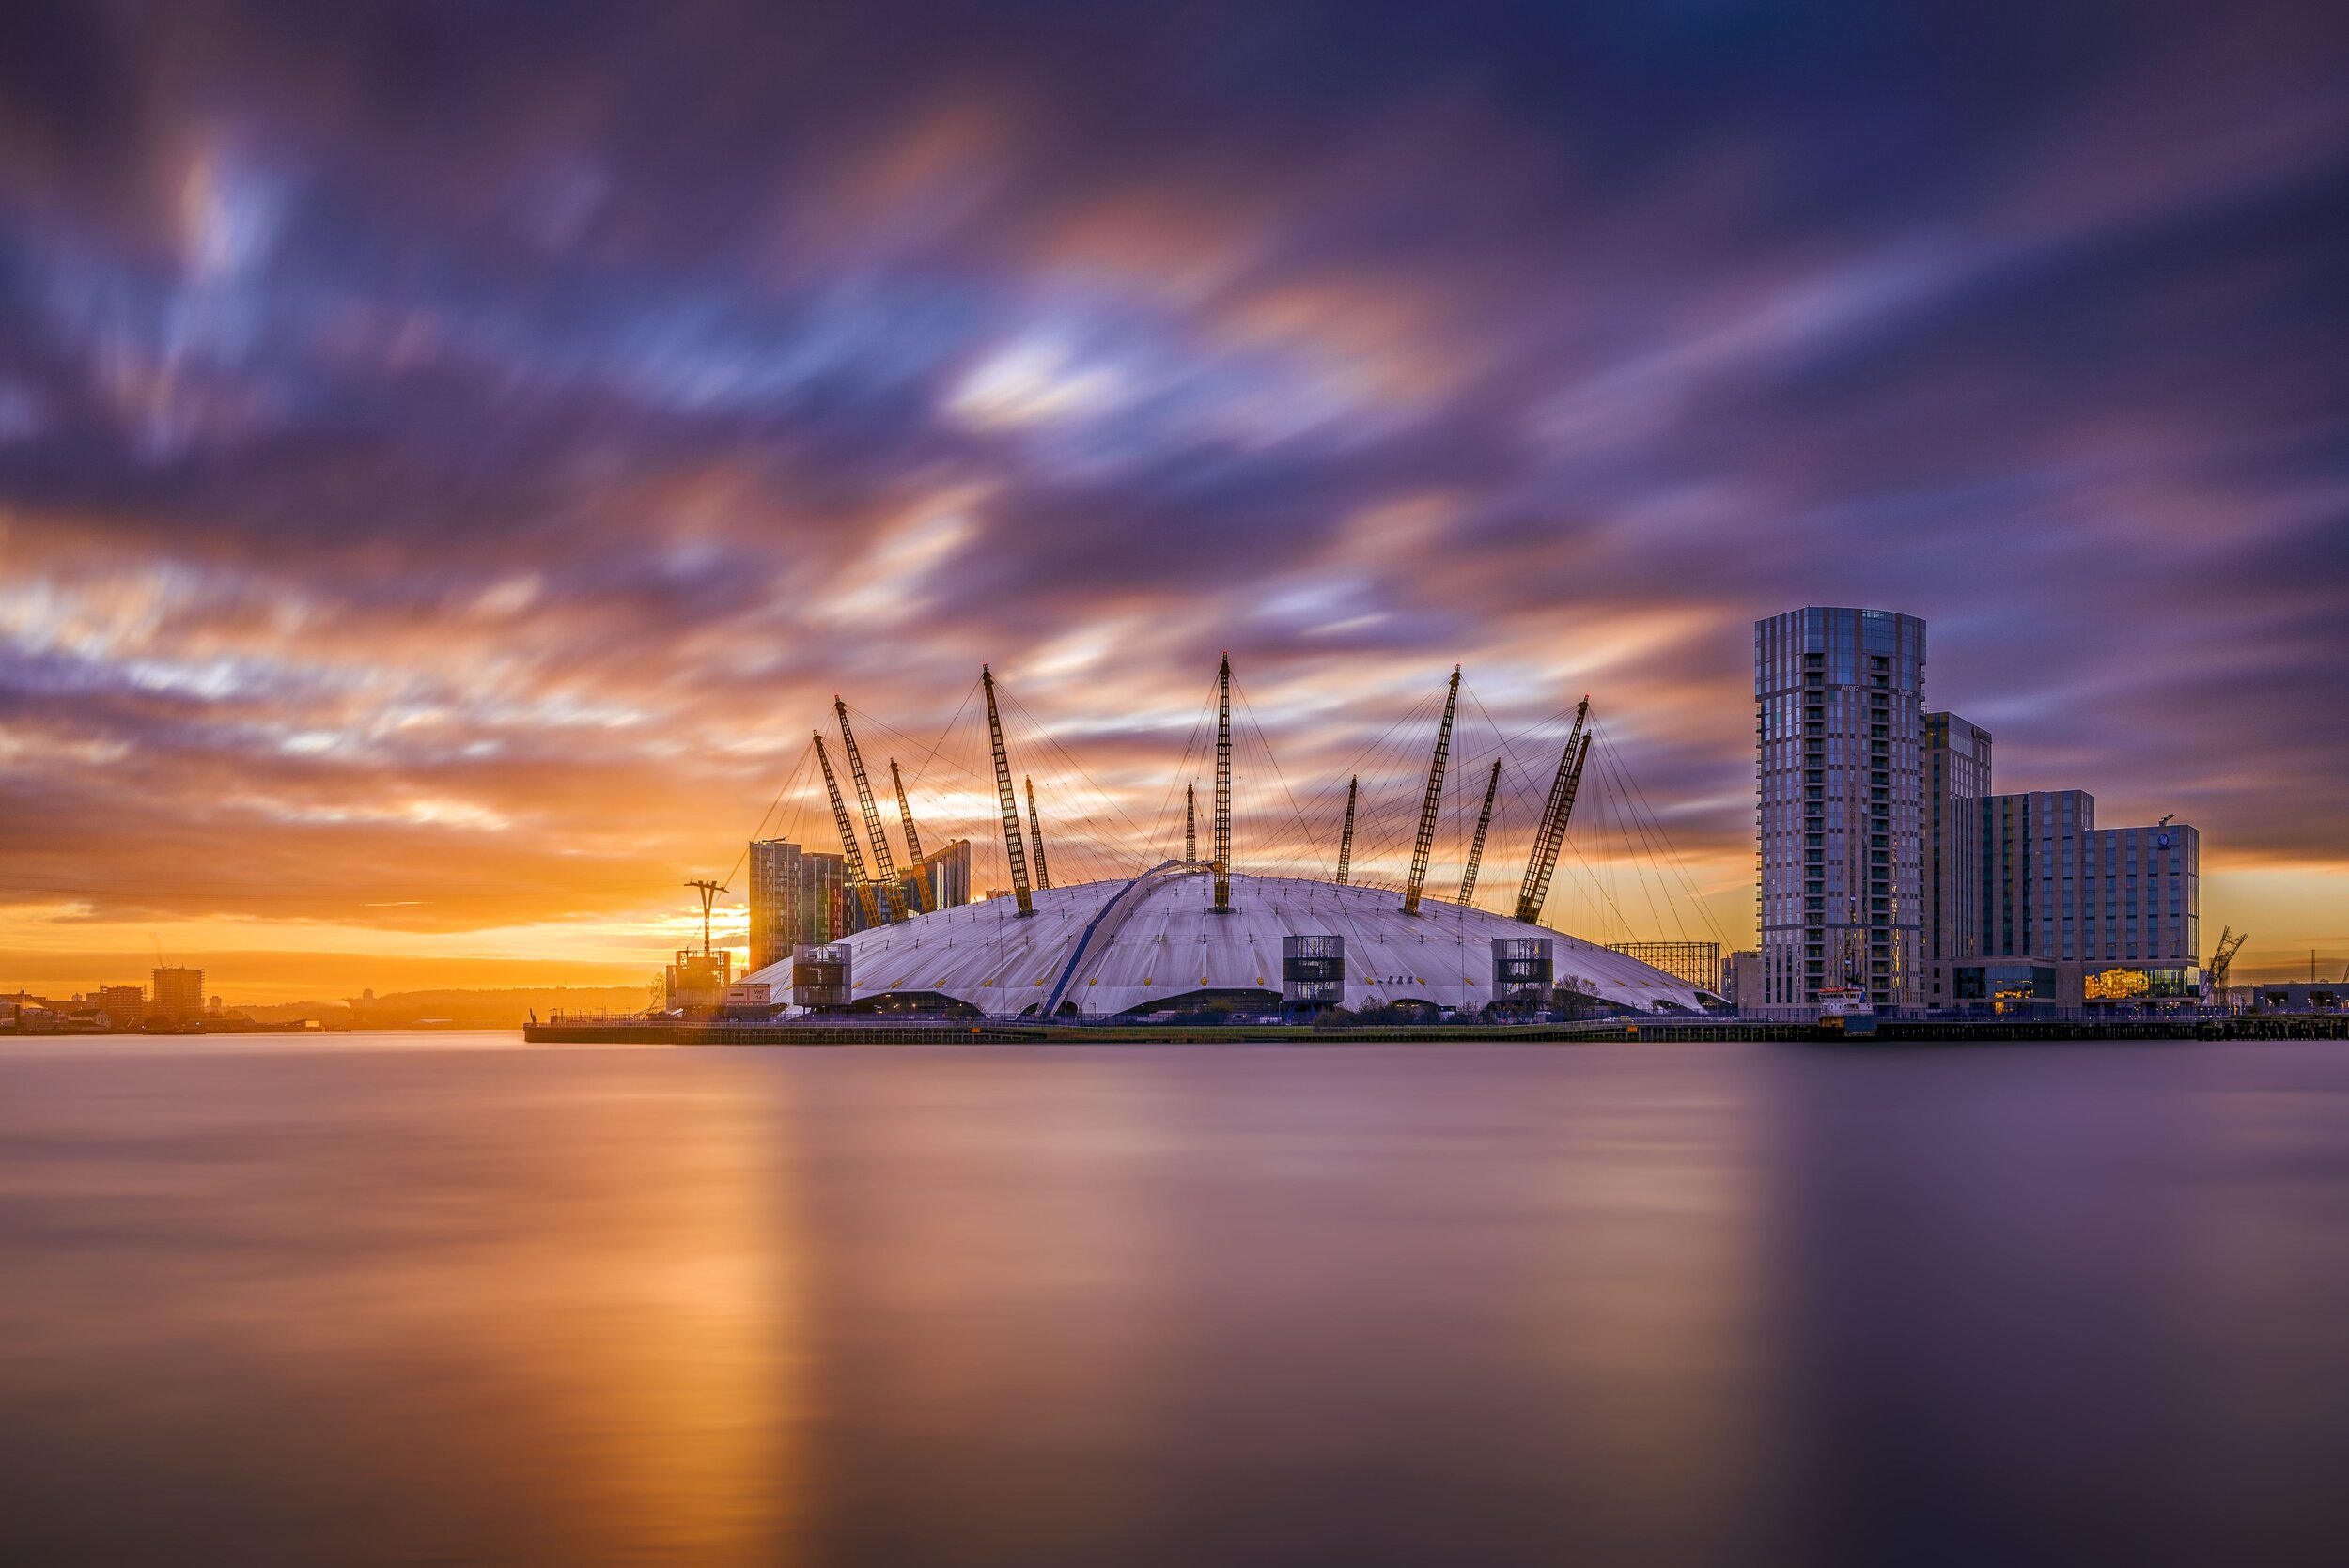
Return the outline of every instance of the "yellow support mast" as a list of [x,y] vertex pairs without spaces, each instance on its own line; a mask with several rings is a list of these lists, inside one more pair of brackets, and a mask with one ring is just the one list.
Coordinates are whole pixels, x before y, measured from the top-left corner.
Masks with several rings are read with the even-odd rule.
[[1450,677],[1446,703],[1432,758],[1403,907],[1405,915],[1417,915],[1431,860],[1461,675],[1457,664]]
[[1498,756],[1494,761],[1470,850],[1461,886],[1459,901],[1463,906],[1470,905],[1472,901],[1495,800],[1501,764]]
[[1518,923],[1538,924],[1563,842],[1592,737],[1585,728],[1591,700],[1586,695],[1580,702],[1557,770],[1524,877],[1515,912]]
[[903,891],[898,882],[892,851],[882,828],[873,792],[850,727],[845,701],[835,695],[835,712],[867,834],[872,842],[876,872],[891,923],[902,921],[905,916]]
[[1218,723],[1213,812],[1214,894],[1210,912],[1231,913],[1230,882],[1232,842],[1232,758],[1230,727],[1231,671],[1228,651],[1222,657],[1219,675]]
[[1008,862],[1019,918],[1034,914],[1033,899],[1029,882],[1025,849],[1022,843],[1018,810],[999,716],[994,682],[989,668],[983,664],[982,680]]
[[925,859],[897,762],[894,757],[888,762],[899,807],[914,882],[916,912],[927,912],[929,894]]
[[1346,885],[1349,879],[1351,852],[1355,834],[1359,775],[1349,777],[1349,785],[1343,823],[1335,877],[1336,885]]
[[1028,805],[1028,813],[1034,867],[1035,886],[1038,891],[1049,891],[1050,887],[1044,843],[1032,777],[1023,775]]
[[880,921],[872,886],[866,875],[863,857],[820,733],[814,735],[814,743],[840,835],[847,870],[855,890],[868,927],[879,924]]

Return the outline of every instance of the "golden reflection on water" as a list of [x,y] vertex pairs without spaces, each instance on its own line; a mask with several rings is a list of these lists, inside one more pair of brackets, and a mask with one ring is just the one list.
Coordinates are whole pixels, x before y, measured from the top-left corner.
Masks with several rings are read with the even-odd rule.
[[411,1051],[316,1062],[291,1073],[279,1053],[216,1053],[143,1063],[128,1080],[101,1062],[0,1063],[15,1093],[0,1109],[0,1142],[22,1157],[0,1166],[0,1236],[15,1287],[0,1297],[0,1405],[51,1413],[39,1443],[18,1420],[0,1437],[0,1460],[44,1501],[25,1538],[0,1523],[0,1550],[13,1560],[166,1560],[193,1531],[207,1560],[794,1562],[807,1492],[799,1261],[788,1165],[770,1157],[776,1081],[757,1093],[688,1063],[604,1060],[568,1079],[541,1058]]
[[770,1157],[761,1106],[713,1085],[710,1093],[664,1097],[659,1139],[638,1136],[646,1108],[632,1095],[613,1095],[571,1104],[564,1142],[614,1155],[586,1179],[553,1155],[544,1172],[551,1183],[593,1183],[581,1226],[533,1238],[490,1268],[473,1259],[428,1270],[415,1282],[414,1298],[467,1301],[478,1362],[500,1367],[518,1388],[515,1440],[539,1445],[547,1517],[563,1519],[572,1536],[564,1555],[709,1563],[788,1561],[805,1495],[803,1388],[786,1166]]

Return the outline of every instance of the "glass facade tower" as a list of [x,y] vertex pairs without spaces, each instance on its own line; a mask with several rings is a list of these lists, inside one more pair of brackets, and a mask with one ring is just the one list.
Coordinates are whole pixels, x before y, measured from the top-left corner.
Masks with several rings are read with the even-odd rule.
[[1813,606],[1766,618],[1755,624],[1758,879],[1765,1004],[1807,1004],[1853,972],[1877,1006],[1913,1005],[1924,1000],[1924,788],[1921,720],[1926,627],[1918,617],[1875,610]]

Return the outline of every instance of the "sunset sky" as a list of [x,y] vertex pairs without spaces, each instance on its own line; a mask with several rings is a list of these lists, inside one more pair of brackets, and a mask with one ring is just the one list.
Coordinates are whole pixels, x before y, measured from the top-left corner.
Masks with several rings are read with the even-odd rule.
[[[2339,5],[1679,3],[1611,7],[186,4],[9,6],[0,26],[0,985],[67,990],[144,976],[159,949],[254,1002],[408,986],[638,980],[686,934],[689,876],[723,876],[768,808],[815,847],[836,845],[803,763],[836,691],[854,706],[868,763],[907,763],[927,835],[991,843],[970,690],[987,660],[1018,703],[1013,768],[1034,774],[1069,869],[1105,875],[1160,850],[1219,653],[1228,648],[1279,771],[1248,743],[1239,860],[1277,869],[1331,857],[1346,772],[1378,783],[1369,837],[1390,846],[1453,663],[1471,691],[1455,790],[1480,788],[1496,732],[1518,736],[1484,901],[1506,908],[1558,715],[1590,692],[1613,768],[1549,915],[1584,935],[1752,938],[1751,620],[1806,603],[1875,605],[1930,621],[1927,698],[1993,730],[1999,788],[2089,788],[2108,826],[2175,814],[2202,831],[2204,956],[2224,923],[2254,932],[2238,974],[2349,964],[2349,23]],[[1457,883],[1460,808],[1449,803],[1436,880]]]

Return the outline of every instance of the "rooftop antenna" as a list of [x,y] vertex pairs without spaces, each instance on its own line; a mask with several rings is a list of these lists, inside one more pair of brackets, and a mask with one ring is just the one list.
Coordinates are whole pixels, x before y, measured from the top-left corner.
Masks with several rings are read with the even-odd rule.
[[1456,663],[1450,678],[1445,707],[1434,751],[1402,909],[1406,915],[1417,915],[1426,877],[1439,819],[1439,814],[1461,675],[1460,668]]
[[704,926],[703,957],[711,956],[711,908],[715,897],[729,891],[723,884],[706,878],[688,880],[682,885],[700,892]]
[[1197,860],[1195,797],[1195,782],[1186,784],[1185,846],[1184,859],[1187,863],[1195,863]]

